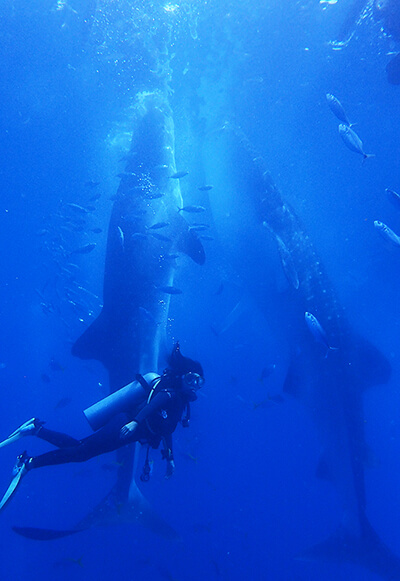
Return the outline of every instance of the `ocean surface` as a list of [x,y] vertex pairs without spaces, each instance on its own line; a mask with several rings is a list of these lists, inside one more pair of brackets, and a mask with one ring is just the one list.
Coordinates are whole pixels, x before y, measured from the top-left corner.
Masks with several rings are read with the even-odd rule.
[[[317,349],[323,366],[326,349],[305,329],[304,310],[293,316],[287,299],[292,281],[285,277],[273,235],[247,196],[253,170],[244,158],[232,162],[231,149],[214,137],[227,127],[244,136],[269,171],[284,200],[304,226],[353,333],[371,342],[391,363],[390,381],[363,390],[358,417],[364,424],[366,514],[379,538],[400,559],[400,394],[398,389],[400,366],[400,248],[382,237],[373,223],[378,219],[400,236],[400,212],[384,189],[400,190],[400,88],[387,82],[385,67],[396,47],[369,5],[360,20],[362,5],[342,42],[337,42],[353,3],[349,0],[322,3],[317,0],[207,0],[170,2],[122,0],[3,0],[0,7],[0,330],[0,440],[34,415],[47,422],[47,426],[80,438],[91,434],[82,410],[109,393],[108,374],[100,362],[72,357],[71,346],[101,312],[108,224],[133,130],[132,119],[138,96],[163,88],[174,117],[176,170],[189,173],[179,181],[185,205],[204,206],[204,212],[184,216],[189,223],[202,222],[210,227],[200,233],[207,258],[203,267],[185,258],[180,259],[173,284],[183,292],[172,296],[159,371],[163,370],[166,353],[178,339],[184,354],[201,361],[207,382],[193,407],[190,430],[178,426],[174,439],[176,472],[166,481],[160,451],[152,451],[152,479],[139,487],[153,508],[180,536],[173,542],[138,524],[95,527],[72,536],[46,542],[23,538],[12,531],[13,526],[71,530],[107,493],[116,481],[118,465],[113,452],[84,463],[45,468],[28,475],[0,517],[0,579],[17,581],[70,580],[179,581],[197,580],[312,581],[399,579],[345,559],[310,559],[305,551],[333,535],[347,515],[342,492],[330,478],[315,477],[324,444],[314,404],[283,392],[291,357],[302,358],[303,349]],[[0,450],[0,489],[6,491],[17,453],[39,454],[50,448],[42,441],[27,438]],[[327,104],[326,92],[340,100],[370,159],[349,149],[338,134],[339,121]],[[338,355],[329,351],[326,362]]]

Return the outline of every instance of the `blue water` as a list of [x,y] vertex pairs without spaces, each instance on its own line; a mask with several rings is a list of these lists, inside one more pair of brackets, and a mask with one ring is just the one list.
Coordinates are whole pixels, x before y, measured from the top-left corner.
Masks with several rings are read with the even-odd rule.
[[[2,438],[33,415],[47,420],[48,426],[82,437],[90,432],[81,410],[108,393],[107,373],[99,362],[74,359],[69,348],[100,311],[107,226],[122,167],[117,161],[129,146],[131,109],[137,93],[159,87],[161,65],[169,67],[170,104],[174,112],[177,168],[190,171],[181,184],[185,203],[205,205],[213,239],[204,241],[208,261],[201,267],[185,260],[176,276],[184,294],[171,298],[168,344],[179,338],[185,353],[203,362],[207,384],[194,407],[191,429],[178,428],[175,439],[176,473],[166,482],[158,452],[154,452],[153,478],[141,490],[161,516],[180,533],[181,542],[165,541],[141,526],[125,525],[95,529],[45,544],[18,537],[10,528],[14,525],[64,529],[72,527],[111,489],[117,473],[113,454],[82,464],[47,468],[30,474],[1,517],[0,578],[18,580],[185,580],[192,579],[303,581],[347,579],[368,581],[381,578],[352,564],[296,560],[301,551],[333,534],[341,519],[341,502],[332,484],[314,477],[321,447],[309,409],[290,397],[279,403],[264,401],[282,391],[288,358],[252,295],[251,274],[260,267],[252,251],[251,213],[243,206],[243,222],[249,225],[244,247],[232,231],[219,231],[212,221],[212,205],[197,187],[207,182],[207,166],[219,153],[203,149],[205,134],[227,122],[241,128],[264,159],[278,187],[307,227],[352,326],[388,356],[393,369],[390,384],[373,388],[364,395],[366,439],[372,450],[366,481],[368,516],[378,534],[400,556],[398,517],[400,508],[398,359],[399,250],[387,247],[372,225],[378,219],[400,233],[400,212],[386,199],[385,188],[399,189],[400,145],[399,88],[388,85],[384,68],[395,45],[370,16],[362,20],[348,46],[335,51],[330,43],[339,31],[350,2],[324,7],[316,1],[261,0],[238,2],[219,0],[180,3],[78,0],[32,0],[28,3],[4,0],[0,9],[0,314],[0,378],[3,395],[0,416]],[[324,96],[327,91],[339,97],[372,159],[365,160],[345,147]],[[82,228],[71,229],[61,216],[67,203],[95,206]],[[235,191],[228,161],[221,159],[220,183],[211,193],[215,207]],[[5,491],[15,457],[24,448],[17,444],[1,450],[0,484]],[[287,284],[271,245],[270,275],[279,290]],[[94,252],[76,256],[74,272],[65,272],[70,251],[96,241]],[[239,301],[243,311],[218,338],[214,333]],[[49,449],[43,442],[28,441],[28,451],[35,454]],[[275,364],[273,374],[263,379],[261,370]]]

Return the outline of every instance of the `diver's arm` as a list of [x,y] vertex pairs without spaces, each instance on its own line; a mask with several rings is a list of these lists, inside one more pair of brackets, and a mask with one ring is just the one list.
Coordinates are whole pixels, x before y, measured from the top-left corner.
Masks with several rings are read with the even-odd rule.
[[135,419],[122,427],[120,431],[120,435],[121,439],[131,439],[139,424],[140,424],[150,415],[156,410],[161,408],[175,396],[169,392],[163,391],[154,396],[151,400],[137,415]]

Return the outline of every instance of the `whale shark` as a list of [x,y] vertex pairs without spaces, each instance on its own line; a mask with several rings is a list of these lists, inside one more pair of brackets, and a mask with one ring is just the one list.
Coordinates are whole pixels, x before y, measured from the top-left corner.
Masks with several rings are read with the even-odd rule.
[[[388,383],[391,373],[391,367],[386,357],[371,343],[353,330],[309,234],[293,208],[283,197],[266,168],[265,162],[240,130],[225,124],[222,129],[211,132],[205,143],[203,156],[207,180],[219,190],[219,197],[210,197],[213,219],[221,237],[226,256],[243,280],[248,291],[253,296],[272,330],[274,338],[284,346],[287,352],[287,372],[283,387],[284,392],[298,399],[310,410],[317,430],[322,453],[316,469],[316,476],[333,483],[340,499],[342,510],[337,529],[330,538],[304,551],[298,558],[304,559],[347,562],[362,566],[385,579],[400,579],[400,560],[380,539],[368,519],[364,472],[370,458],[364,432],[363,395],[368,388]],[[328,353],[325,346],[315,340],[305,323],[305,313],[313,313],[334,349]],[[284,290],[276,288],[276,268],[283,271],[287,281]]]
[[[72,354],[84,360],[93,359],[100,361],[108,371],[111,393],[131,382],[136,375],[158,370],[165,350],[165,337],[170,300],[175,288],[173,282],[181,253],[185,254],[201,266],[205,261],[205,253],[201,241],[178,210],[183,207],[179,179],[176,179],[174,128],[173,118],[165,93],[159,92],[139,94],[135,117],[132,121],[133,131],[130,149],[125,158],[125,169],[120,175],[120,180],[109,223],[103,285],[103,307],[98,317],[72,345]],[[136,446],[126,446],[117,451],[118,465],[117,482],[107,496],[75,526],[67,530],[39,529],[32,527],[13,527],[17,533],[35,540],[52,540],[96,526],[138,522],[164,538],[175,539],[179,537],[175,530],[156,513],[137,486],[135,478],[138,454],[134,452]]]
[[172,115],[167,102],[161,94],[146,94],[138,107],[138,118],[134,124],[133,137],[130,150],[126,156],[126,166],[121,178],[109,223],[104,275],[103,298],[103,307],[99,316],[78,339],[73,346],[72,353],[82,359],[95,359],[103,363],[109,374],[111,392],[125,385],[137,374],[158,369],[160,350],[163,344],[174,277],[177,267],[177,254],[185,253],[197,264],[205,263],[205,253],[199,238],[178,211],[183,205],[179,180],[170,178],[176,173],[174,147],[174,125]]

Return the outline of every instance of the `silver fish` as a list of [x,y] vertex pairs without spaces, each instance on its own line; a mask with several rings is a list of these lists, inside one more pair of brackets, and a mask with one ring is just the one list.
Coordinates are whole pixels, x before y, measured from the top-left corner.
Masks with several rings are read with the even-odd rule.
[[182,294],[182,290],[179,289],[179,288],[172,286],[160,286],[156,288],[160,289],[159,290],[167,294],[174,295],[178,294]]
[[88,210],[84,207],[74,203],[66,203],[65,206],[80,213],[86,214],[87,212],[88,214]]
[[169,222],[158,222],[146,228],[149,230],[154,230],[164,228],[169,225]]
[[169,176],[172,179],[179,179],[184,177],[188,175],[189,172],[185,171],[179,171]]
[[395,191],[391,189],[387,188],[385,190],[386,194],[387,192],[388,197],[392,204],[396,206],[398,208],[400,208],[400,195]]
[[391,230],[387,225],[380,221],[376,220],[374,222],[374,226],[385,240],[389,242],[393,245],[399,247],[400,247],[400,237]]
[[339,124],[339,133],[343,140],[345,144],[350,150],[363,156],[364,160],[371,157],[374,157],[374,154],[366,154],[364,151],[362,142],[358,135],[348,126],[344,124]]
[[210,227],[208,224],[200,224],[196,225],[190,225],[189,228],[191,230],[197,232],[207,231]]
[[120,226],[116,227],[118,228],[119,239],[120,239],[122,250],[124,250],[124,233]]
[[352,125],[349,120],[345,111],[341,103],[334,95],[327,92],[326,97],[329,107],[336,117],[346,125],[350,127]]
[[200,213],[205,211],[205,209],[203,206],[195,205],[189,205],[178,209],[179,212],[182,211],[190,213]]
[[93,251],[96,246],[96,243],[89,243],[82,247],[76,249],[71,252],[74,254],[87,254]]
[[316,341],[326,347],[328,351],[331,350],[337,350],[337,348],[330,346],[327,337],[326,333],[316,317],[310,312],[305,312],[305,321],[311,333]]

